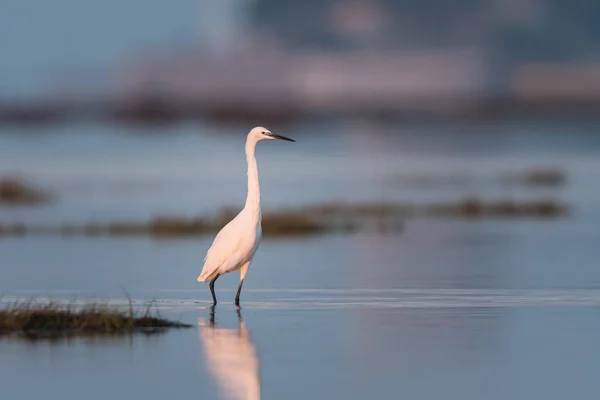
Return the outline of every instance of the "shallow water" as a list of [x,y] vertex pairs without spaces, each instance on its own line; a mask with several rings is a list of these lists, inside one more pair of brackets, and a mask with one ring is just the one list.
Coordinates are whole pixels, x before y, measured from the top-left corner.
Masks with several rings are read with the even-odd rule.
[[30,296],[83,302],[109,298],[118,306],[127,304],[121,287],[125,288],[141,308],[151,299],[163,315],[194,324],[194,329],[170,332],[159,336],[104,340],[75,339],[67,342],[31,344],[16,340],[0,340],[2,388],[12,398],[30,399],[59,394],[65,399],[101,399],[112,396],[159,399],[169,396],[179,398],[301,399],[306,397],[363,399],[375,395],[378,399],[416,398],[485,399],[586,397],[600,390],[595,372],[600,368],[597,337],[600,327],[600,271],[589,256],[597,244],[571,222],[473,223],[412,222],[400,236],[363,235],[318,237],[299,240],[265,241],[250,271],[242,295],[242,314],[246,331],[240,329],[233,301],[238,276],[223,276],[217,284],[216,329],[206,326],[210,318],[209,290],[193,281],[200,267],[200,249],[209,245],[209,240],[77,239],[73,240],[38,238],[0,242],[0,249],[10,263],[1,265],[2,289],[10,288],[6,302]]
[[[257,150],[263,208],[274,208],[324,201],[427,201],[454,200],[471,195],[490,198],[523,198],[553,196],[580,207],[600,205],[600,192],[596,189],[600,178],[600,138],[591,128],[567,126],[559,128],[542,124],[523,124],[516,126],[418,126],[387,124],[367,125],[352,121],[334,124],[310,123],[274,130],[298,139],[298,143],[276,142],[261,143]],[[162,128],[135,129],[111,126],[70,125],[47,128],[42,133],[6,128],[0,129],[0,173],[16,172],[53,191],[60,200],[55,204],[34,209],[0,208],[0,217],[3,221],[72,222],[94,220],[144,218],[158,214],[194,215],[212,213],[225,206],[242,207],[245,198],[246,184],[243,127],[220,128],[190,125]],[[548,189],[523,189],[496,184],[494,180],[509,172],[520,172],[539,165],[565,169],[569,175],[569,183],[563,187]],[[425,188],[402,184],[398,178],[429,174],[436,176],[468,176],[475,181],[470,185],[443,185]]]
[[[50,396],[64,399],[147,398],[254,398],[273,399],[332,398],[425,399],[588,398],[598,392],[600,307],[600,206],[600,140],[579,127],[575,135],[558,134],[556,127],[529,125],[495,127],[502,132],[483,138],[475,127],[381,127],[371,130],[360,125],[298,126],[284,133],[299,140],[297,144],[267,143],[257,151],[265,208],[327,200],[405,200],[458,199],[466,195],[525,198],[548,194],[574,206],[571,216],[557,220],[408,220],[400,234],[365,233],[263,240],[242,291],[242,327],[232,303],[238,275],[224,276],[217,283],[216,327],[210,327],[209,290],[195,281],[212,237],[171,239],[26,237],[0,239],[0,292],[4,303],[28,297],[83,302],[102,298],[125,307],[125,290],[141,308],[151,300],[163,315],[193,324],[194,329],[170,332],[160,336],[30,343],[12,338],[0,340],[0,385],[6,398],[33,399]],[[0,207],[0,221],[102,221],[108,218],[143,218],[159,213],[191,215],[243,203],[245,176],[240,136],[227,131],[213,136],[208,130],[183,126],[166,136],[149,136],[110,127],[63,127],[44,136],[0,134],[0,172],[22,171],[60,195],[57,204],[33,209]],[[562,167],[570,174],[567,186],[542,190],[491,185],[493,176],[541,164]],[[413,187],[392,182],[395,176],[426,171],[469,174],[478,181],[472,186]]]
[[216,327],[209,326],[209,311],[205,309],[173,313],[184,320],[197,323],[197,328],[158,336],[118,340],[73,340],[63,343],[27,343],[19,341],[0,341],[2,387],[7,398],[32,398],[48,397],[102,399],[107,397],[160,399],[167,397],[179,398],[300,399],[308,397],[361,399],[375,395],[380,399],[415,398],[481,399],[528,398],[562,399],[567,396],[588,397],[600,389],[596,376],[600,363],[596,353],[600,320],[597,307],[541,307],[504,305],[500,307],[389,308],[345,306],[337,309],[315,307],[311,309],[256,309],[251,305],[242,310],[244,326],[240,327],[233,307],[224,305],[216,310]]
[[[73,339],[53,343],[0,339],[0,399],[254,399],[362,399],[595,399],[598,391],[600,312],[600,137],[597,123],[561,124],[510,122],[470,125],[384,124],[348,121],[268,128],[299,140],[295,143],[260,143],[258,155],[264,206],[268,208],[330,200],[452,200],[470,195],[494,198],[558,197],[575,207],[570,218],[554,221],[408,221],[400,235],[357,234],[264,241],[246,280],[242,296],[244,328],[232,304],[238,276],[223,276],[217,283],[216,329],[210,329],[209,288],[194,281],[211,238],[156,240],[145,238],[0,238],[0,303],[31,296],[65,301],[103,299],[125,306],[125,289],[141,308],[151,299],[164,315],[194,324],[194,329],[120,339]],[[83,124],[34,129],[0,127],[0,174],[22,173],[59,196],[55,204],[32,209],[0,207],[0,222],[79,222],[142,218],[158,214],[194,215],[214,212],[224,205],[241,206],[246,191],[242,136],[248,127],[176,126],[131,128]],[[108,72],[139,52],[192,41],[196,45],[215,24],[230,30],[223,17],[196,12],[197,1],[151,2],[138,0],[119,3],[119,15],[107,15],[107,2],[36,2],[35,13],[25,1],[7,2],[8,12],[0,12],[0,37],[5,37],[0,79],[3,95],[16,98],[37,92],[78,71],[87,84],[96,72]],[[492,177],[538,165],[556,165],[570,174],[567,186],[545,190],[521,189],[490,184]],[[476,177],[475,185],[419,187],[397,183],[396,178],[425,172]]]

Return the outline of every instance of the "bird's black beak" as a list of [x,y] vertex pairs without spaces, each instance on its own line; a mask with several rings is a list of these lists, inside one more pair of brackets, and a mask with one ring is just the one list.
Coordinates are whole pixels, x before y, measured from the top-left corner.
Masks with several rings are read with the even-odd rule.
[[275,134],[271,134],[272,137],[278,139],[280,139],[286,141],[295,142],[295,140],[287,137]]

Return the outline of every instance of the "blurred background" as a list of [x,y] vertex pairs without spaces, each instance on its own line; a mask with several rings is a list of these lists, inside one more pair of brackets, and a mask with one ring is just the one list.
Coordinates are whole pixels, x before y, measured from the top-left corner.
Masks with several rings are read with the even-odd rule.
[[105,120],[240,119],[268,119],[271,123],[315,116],[371,117],[450,116],[465,118],[509,118],[537,115],[594,115],[598,107],[599,79],[598,31],[599,7],[595,0],[525,0],[521,1],[463,0],[454,2],[394,0],[366,1],[285,1],[251,0],[148,2],[131,0],[119,5],[61,0],[48,4],[2,1],[2,100],[0,114],[3,123],[66,120],[88,117]]
[[[108,215],[142,217],[165,210],[175,213],[205,211],[205,207],[235,206],[243,199],[244,159],[240,152],[244,134],[255,124],[301,139],[298,146],[266,146],[262,179],[278,181],[267,187],[266,204],[276,206],[328,200],[382,200],[399,195],[397,174],[409,174],[408,181],[447,179],[420,175],[482,173],[486,166],[467,164],[466,153],[490,164],[489,153],[521,157],[517,163],[502,159],[493,174],[524,173],[536,166],[562,180],[567,164],[554,156],[569,157],[570,167],[591,171],[599,145],[597,115],[600,92],[600,57],[598,50],[600,7],[594,0],[454,1],[287,1],[249,0],[101,3],[61,0],[46,4],[3,0],[0,20],[2,55],[0,63],[0,172],[8,176],[26,176],[49,188],[58,199],[51,212],[3,210],[2,215],[18,219],[83,218]],[[347,184],[347,179],[378,183],[368,191]],[[480,188],[459,188],[461,196],[480,195]]]
[[[243,314],[258,350],[263,398],[304,398],[309,386],[317,398],[400,398],[542,398],[546,400],[597,393],[598,343],[600,292],[600,37],[600,3],[596,0],[160,0],[0,0],[0,291],[9,300],[18,297],[123,298],[123,287],[138,300],[157,299],[164,310],[192,321],[205,316],[210,293],[195,282],[215,229],[190,229],[185,220],[204,221],[242,207],[246,194],[245,135],[255,124],[296,139],[298,143],[262,142],[257,149],[263,209],[278,224],[263,242],[243,287]],[[49,355],[15,342],[0,341],[2,386],[15,398],[34,398],[60,391],[70,381],[72,398],[105,399],[113,388],[151,399],[174,395],[191,398],[201,386],[207,398],[220,398],[229,384],[212,377],[206,339],[193,332],[127,345],[71,342]],[[219,279],[216,295],[223,300],[223,324],[236,328],[232,302],[238,275]],[[340,211],[341,223],[322,220],[323,206]],[[90,394],[85,387],[99,377],[110,383]],[[363,390],[346,385],[360,380]]]

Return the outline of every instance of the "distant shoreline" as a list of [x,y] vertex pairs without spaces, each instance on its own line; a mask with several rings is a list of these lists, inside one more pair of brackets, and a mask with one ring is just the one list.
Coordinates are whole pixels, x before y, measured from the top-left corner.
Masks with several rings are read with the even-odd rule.
[[272,123],[291,123],[312,118],[362,118],[376,120],[462,122],[484,122],[520,119],[526,120],[539,119],[556,121],[583,120],[595,121],[600,119],[600,99],[554,99],[522,100],[506,98],[480,99],[415,99],[415,105],[410,107],[405,104],[390,103],[385,105],[366,102],[355,102],[351,104],[339,104],[320,109],[313,109],[289,102],[247,104],[233,101],[210,104],[203,102],[183,102],[167,97],[146,96],[132,100],[74,104],[63,102],[34,101],[18,102],[0,101],[0,126],[39,126],[62,124],[77,121],[107,122],[121,124],[132,124],[157,125],[190,121],[209,121],[219,123],[249,123],[268,120]]

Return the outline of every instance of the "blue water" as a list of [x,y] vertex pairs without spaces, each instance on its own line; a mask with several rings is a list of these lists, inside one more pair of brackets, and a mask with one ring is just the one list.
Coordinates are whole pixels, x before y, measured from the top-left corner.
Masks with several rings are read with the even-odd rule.
[[[208,287],[195,282],[212,237],[159,240],[148,238],[70,238],[48,237],[0,238],[0,291],[5,302],[28,297],[83,302],[102,298],[124,307],[125,289],[140,308],[153,299],[163,315],[193,324],[195,328],[157,336],[120,339],[76,339],[54,343],[28,343],[14,338],[0,340],[0,383],[6,398],[104,399],[108,397],[161,398],[261,398],[265,399],[340,398],[553,399],[593,397],[598,391],[600,307],[600,207],[600,139],[584,127],[553,127],[540,124],[509,124],[490,126],[367,125],[358,121],[326,124],[309,123],[287,128],[269,127],[299,141],[294,144],[279,142],[260,143],[258,153],[264,209],[338,199],[418,201],[451,200],[473,195],[489,198],[532,198],[549,195],[574,207],[568,217],[556,220],[407,220],[402,232],[391,234],[363,233],[264,240],[250,269],[242,294],[242,326],[232,304],[238,275],[224,276],[217,283],[216,326],[211,328]],[[0,135],[0,174],[19,173],[58,195],[57,203],[35,208],[0,208],[0,221],[56,222],[143,218],[158,214],[192,215],[213,213],[224,205],[241,206],[245,197],[244,128],[183,125],[150,131],[124,127],[69,125],[32,133],[4,128]],[[566,186],[542,189],[501,186],[495,180],[499,175],[541,165],[562,168],[569,174]],[[470,185],[417,186],[406,183],[405,177],[427,174],[472,177]]]
[[[353,120],[266,127],[297,139],[297,143],[260,143],[258,153],[263,204],[266,209],[324,201],[413,201],[454,200],[473,195],[492,199],[554,197],[571,205],[574,211],[565,219],[549,221],[522,220],[492,221],[409,220],[401,233],[386,235],[372,233],[264,240],[245,281],[241,325],[232,303],[238,277],[225,275],[217,283],[216,327],[210,327],[209,290],[195,281],[211,237],[158,240],[147,238],[0,238],[0,303],[28,297],[81,302],[102,298],[124,307],[125,289],[140,308],[153,299],[163,315],[194,324],[194,328],[158,336],[29,343],[16,338],[0,339],[0,386],[3,399],[216,399],[225,398],[254,399],[534,399],[595,398],[598,393],[600,306],[600,139],[597,122],[553,124],[536,121],[471,124],[389,124]],[[0,127],[0,175],[18,174],[57,195],[56,203],[34,208],[0,207],[0,222],[80,222],[143,218],[159,214],[208,215],[225,206],[241,207],[245,194],[244,135],[250,127],[220,127],[204,124],[138,128],[85,123],[36,128]],[[167,48],[221,46],[230,36],[206,36],[220,27],[226,34],[232,27],[225,0],[201,11],[196,1],[150,2],[140,0],[99,2],[2,0],[0,7],[0,90],[2,99],[18,99],[59,88],[65,83],[106,84],[118,75],[121,67],[144,52]],[[499,175],[541,165],[562,168],[568,173],[567,185],[548,189],[514,188],[493,183]],[[472,178],[469,185],[414,186],[405,179],[424,174]]]

